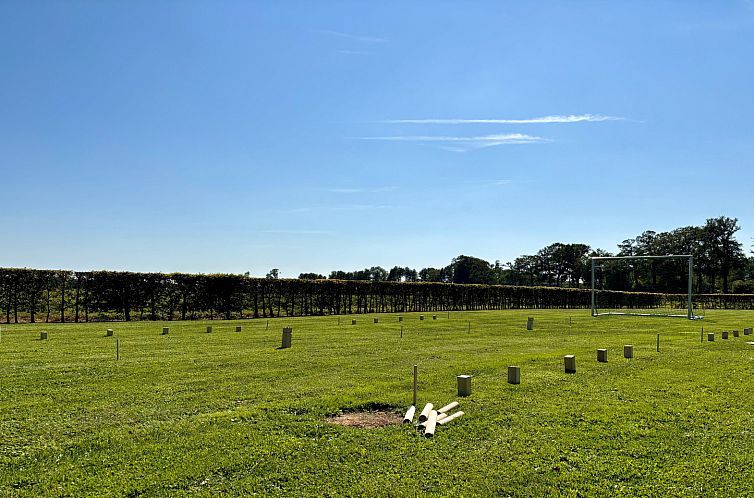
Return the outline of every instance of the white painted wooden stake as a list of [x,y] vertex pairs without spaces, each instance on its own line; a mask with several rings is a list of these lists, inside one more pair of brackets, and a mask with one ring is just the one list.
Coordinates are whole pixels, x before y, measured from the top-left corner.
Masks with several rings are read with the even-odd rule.
[[424,422],[428,417],[434,406],[432,403],[427,403],[423,409],[419,416],[419,422]]
[[464,411],[458,411],[442,419],[437,421],[437,424],[442,425],[444,425],[464,415]]
[[416,408],[415,405],[411,405],[408,409],[404,417],[403,422],[405,424],[409,424],[413,422],[413,420]]
[[460,405],[457,401],[454,401],[444,406],[438,410],[437,409],[438,413],[443,414],[444,414]]
[[437,411],[432,410],[430,413],[425,426],[424,436],[427,438],[431,438],[433,436],[436,429],[438,415]]

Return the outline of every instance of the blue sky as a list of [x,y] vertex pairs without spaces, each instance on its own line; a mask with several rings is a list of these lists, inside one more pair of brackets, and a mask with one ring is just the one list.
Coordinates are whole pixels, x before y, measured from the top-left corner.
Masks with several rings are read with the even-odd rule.
[[754,2],[749,1],[529,2],[52,2],[0,1],[0,159],[2,244],[0,266],[263,274],[278,267],[283,277],[375,266],[440,267],[460,253],[505,262],[554,242],[581,242],[615,252],[617,243],[644,230],[667,230],[723,215],[739,218],[739,238],[749,252],[754,231]]

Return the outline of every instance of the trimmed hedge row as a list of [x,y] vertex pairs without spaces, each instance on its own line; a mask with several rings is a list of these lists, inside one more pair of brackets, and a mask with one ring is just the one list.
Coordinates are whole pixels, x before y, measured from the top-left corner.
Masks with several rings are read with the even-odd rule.
[[[216,275],[141,273],[104,271],[78,272],[73,271],[0,268],[0,323],[81,321],[225,319],[391,312],[510,309],[588,309],[591,305],[590,290],[584,289],[540,287],[472,285],[425,282],[414,283],[326,280],[265,279],[225,274]],[[686,295],[599,291],[599,308],[686,308]],[[728,295],[695,295],[696,306],[706,308],[754,309],[754,295]]]

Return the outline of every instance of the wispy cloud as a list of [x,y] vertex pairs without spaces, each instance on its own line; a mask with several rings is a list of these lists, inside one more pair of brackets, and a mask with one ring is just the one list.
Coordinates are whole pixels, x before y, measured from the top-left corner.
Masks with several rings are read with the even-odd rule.
[[316,30],[317,33],[364,43],[369,43],[373,44],[380,43],[387,43],[389,40],[385,38],[372,36],[357,35],[333,30]]
[[319,230],[282,230],[278,229],[276,230],[263,230],[259,233],[272,234],[279,234],[302,235],[330,235],[335,233],[331,231]]
[[331,188],[327,189],[328,192],[337,193],[349,194],[354,193],[380,193],[393,191],[397,189],[397,187],[391,186],[386,187],[368,188]]
[[339,50],[336,52],[343,55],[354,56],[368,56],[373,55],[373,52],[366,51],[346,50]]
[[581,114],[579,115],[555,115],[531,118],[517,119],[403,119],[385,120],[379,121],[380,123],[401,124],[540,124],[563,123],[595,122],[614,121],[625,120],[621,117],[587,114]]
[[430,143],[438,145],[441,149],[457,152],[465,152],[470,150],[505,145],[527,144],[542,143],[550,142],[550,140],[540,137],[517,133],[510,134],[497,134],[481,136],[463,137],[465,136],[428,136],[424,135],[414,136],[391,136],[369,137],[358,137],[358,139],[367,140],[405,142],[412,142],[428,144]]

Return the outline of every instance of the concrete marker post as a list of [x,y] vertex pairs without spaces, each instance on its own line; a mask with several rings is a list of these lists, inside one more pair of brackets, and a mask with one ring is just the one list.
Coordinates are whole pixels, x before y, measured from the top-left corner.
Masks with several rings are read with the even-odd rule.
[[236,326],[235,328],[235,332],[240,332],[242,331],[242,327],[240,326]]
[[606,349],[598,349],[597,352],[597,361],[607,363],[608,361],[608,350]]
[[564,355],[564,361],[565,373],[571,374],[576,373],[576,359],[575,355]]
[[507,373],[507,380],[509,384],[513,384],[515,385],[520,384],[520,366],[508,366]]
[[633,345],[624,345],[624,358],[629,359],[633,359],[634,357],[634,349]]
[[47,340],[48,338],[48,332],[46,331],[41,331],[40,334],[40,340]]
[[206,329],[206,333],[212,333],[213,327],[211,326],[207,326]]
[[419,316],[420,321],[423,321],[425,317],[424,316],[423,314]]
[[352,319],[351,323],[352,325],[356,325],[357,322],[356,319]]
[[457,378],[457,388],[458,396],[464,397],[472,395],[472,375],[458,375]]
[[403,316],[398,316],[398,322],[402,322],[403,320]]
[[715,340],[715,333],[713,332],[707,334],[707,338],[708,342],[714,342]]
[[437,315],[432,315],[432,319],[435,320],[437,320]]
[[163,327],[162,330],[162,334],[160,335],[168,335],[169,333],[169,327]]
[[738,338],[739,336],[739,330],[734,330],[732,331],[733,335],[734,338]]
[[750,327],[748,328],[744,328],[744,335],[752,335],[752,328]]
[[292,342],[292,328],[290,327],[284,327],[282,333],[282,340],[281,349],[291,348]]
[[107,329],[106,332],[106,337],[112,337],[113,335],[113,329]]
[[722,331],[722,339],[727,340],[729,335],[728,331]]
[[532,317],[528,317],[527,320],[527,330],[529,331],[533,330],[534,324],[534,318]]
[[378,318],[374,318],[373,323],[377,324],[378,322],[379,324],[379,320]]

